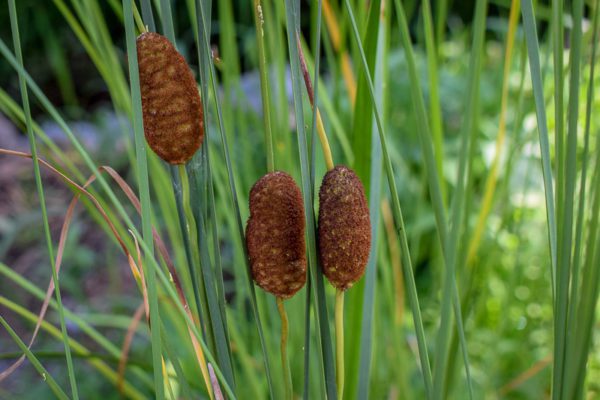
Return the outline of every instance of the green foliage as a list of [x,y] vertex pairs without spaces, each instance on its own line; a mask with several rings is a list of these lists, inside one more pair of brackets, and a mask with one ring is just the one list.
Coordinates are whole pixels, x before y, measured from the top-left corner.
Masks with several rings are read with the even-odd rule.
[[[285,303],[290,326],[287,349],[295,398],[337,398],[333,307],[336,293],[322,276],[317,246],[318,189],[326,168],[317,138],[316,109],[311,109],[301,76],[299,50],[301,46],[336,164],[354,167],[369,197],[373,244],[365,277],[345,294],[344,349],[344,398],[527,398],[581,399],[599,396],[598,299],[600,288],[600,130],[597,115],[598,2],[553,0],[549,6],[523,0],[513,43],[509,37],[509,11],[520,1],[479,2],[472,8],[446,1],[316,1],[234,0],[140,1],[56,0],[33,13],[30,2],[11,0],[0,12],[0,111],[28,136],[34,167],[1,148],[0,169],[10,171],[12,181],[0,176],[7,201],[0,200],[0,358],[3,366],[22,354],[30,361],[0,383],[0,397],[89,397],[178,398],[283,398],[286,389],[279,357],[280,319],[274,297],[256,288],[250,274],[244,238],[248,194],[253,183],[269,169],[286,170],[301,185],[306,213],[308,285]],[[186,166],[168,167],[144,144],[135,41],[143,26],[167,36],[185,57],[197,77],[205,114],[205,138],[201,149]],[[104,162],[115,168],[141,199],[139,212],[108,173],[98,168]],[[81,206],[64,237],[57,232],[71,197],[80,196]],[[49,312],[33,347],[27,346],[40,304],[47,297]],[[99,140],[91,142],[77,120],[89,120]],[[98,127],[99,115],[108,116],[118,128]],[[506,140],[497,142],[499,119],[504,117]],[[164,241],[169,258],[153,238],[153,227]],[[46,295],[49,278],[61,283]],[[49,161],[64,177],[50,171],[41,161]],[[503,57],[508,46],[515,50],[516,57]],[[501,112],[503,90],[507,94],[506,110]],[[82,192],[89,175],[97,180]],[[31,388],[41,375],[47,384]],[[131,317],[147,302],[147,312]],[[127,337],[133,338],[125,355]]]

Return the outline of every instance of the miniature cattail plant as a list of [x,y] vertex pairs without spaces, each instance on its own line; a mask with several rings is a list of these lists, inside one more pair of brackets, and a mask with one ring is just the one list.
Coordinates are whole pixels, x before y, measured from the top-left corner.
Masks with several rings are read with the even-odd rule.
[[[206,290],[204,285],[199,283],[195,272],[200,269],[197,259],[190,250],[193,247],[200,247],[201,223],[195,219],[191,203],[190,186],[185,164],[191,159],[202,144],[204,133],[203,107],[197,84],[193,74],[185,59],[167,38],[157,33],[146,31],[137,37],[136,43],[144,134],[146,141],[151,149],[162,159],[170,165],[174,194],[177,204],[177,210],[184,240],[189,272],[194,290],[194,299],[199,320],[208,313],[206,303],[200,303],[198,293]],[[206,363],[202,349],[195,344],[194,349],[197,355],[201,371],[207,388],[213,388],[214,394],[209,390],[210,399],[217,395],[218,385],[213,385],[209,371],[210,364]],[[215,325],[220,323],[217,315],[213,319]],[[206,329],[212,329],[211,335],[215,335],[213,325]],[[223,362],[220,367],[226,368]]]
[[250,192],[249,202],[250,214],[246,231],[246,241],[252,276],[257,285],[277,297],[277,304],[282,323],[281,342],[281,355],[285,387],[285,398],[292,400],[293,394],[287,349],[288,321],[284,306],[282,301],[291,297],[305,285],[306,277],[305,218],[301,192],[293,178],[285,172],[275,171],[265,175],[255,183]]
[[343,340],[343,314],[344,292],[363,276],[368,261],[371,244],[371,228],[369,210],[365,196],[363,185],[357,175],[350,169],[344,166],[337,166],[327,172],[323,180],[319,194],[318,239],[318,248],[319,258],[324,274],[332,285],[337,288],[335,308],[337,383],[338,399],[343,398],[344,377]]
[[309,97],[316,119],[316,127],[328,171],[323,179],[319,194],[318,239],[318,256],[325,276],[336,289],[335,314],[336,358],[336,382],[338,399],[343,399],[344,387],[344,335],[343,326],[344,292],[363,276],[369,257],[371,245],[371,228],[369,210],[362,183],[356,174],[350,168],[343,166],[334,166],[333,159],[319,109],[314,105],[314,94],[299,38],[296,38],[302,72]]
[[151,32],[144,32],[137,39],[137,54],[139,66],[140,86],[142,101],[144,132],[147,142],[152,150],[165,161],[171,164],[184,164],[192,157],[199,148],[202,142],[204,133],[202,105],[198,89],[193,74],[182,55],[178,52],[170,41],[162,35]]

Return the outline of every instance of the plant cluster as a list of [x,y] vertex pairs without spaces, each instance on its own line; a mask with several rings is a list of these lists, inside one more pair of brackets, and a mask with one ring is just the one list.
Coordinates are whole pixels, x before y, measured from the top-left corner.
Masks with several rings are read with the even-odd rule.
[[[326,399],[403,398],[593,398],[600,392],[597,311],[600,288],[600,139],[595,100],[599,1],[553,0],[550,5],[518,0],[500,4],[476,1],[468,25],[457,24],[446,0],[433,1],[276,0],[186,0],[174,11],[170,0],[57,0],[53,1],[104,81],[126,150],[125,168],[116,168],[109,150],[102,163],[32,77],[21,40],[24,10],[7,0],[12,50],[0,36],[0,56],[18,77],[19,103],[0,88],[0,110],[26,132],[30,151],[0,146],[1,159],[32,160],[33,172],[28,192],[35,192],[41,209],[34,219],[44,243],[50,283],[45,289],[2,260],[0,290],[6,282],[42,302],[38,312],[22,306],[10,293],[0,293],[2,333],[20,352],[1,350],[0,384],[32,367],[47,382],[41,388],[12,384],[31,395],[79,399],[114,393],[132,399],[227,398]],[[114,258],[100,252],[85,263],[108,275],[125,267],[130,285],[139,292],[106,295],[107,314],[82,314],[72,307],[73,286],[83,286],[72,269],[79,205],[84,206],[91,225],[120,253]],[[73,197],[64,213],[48,184],[49,175],[66,185]],[[49,116],[70,143],[64,146],[37,123],[38,115]],[[255,77],[250,91],[239,57],[242,42]],[[37,349],[42,332],[61,342],[60,352]],[[113,15],[125,42],[114,42],[105,13]],[[59,73],[64,97],[73,100],[77,88]],[[14,322],[23,319],[35,327],[28,338]],[[123,318],[110,308],[118,301],[134,316]],[[0,238],[0,260],[13,240]],[[187,37],[175,22],[190,23]],[[67,366],[57,372],[52,356]],[[59,213],[60,235],[52,217]],[[91,385],[82,375],[98,377]]]

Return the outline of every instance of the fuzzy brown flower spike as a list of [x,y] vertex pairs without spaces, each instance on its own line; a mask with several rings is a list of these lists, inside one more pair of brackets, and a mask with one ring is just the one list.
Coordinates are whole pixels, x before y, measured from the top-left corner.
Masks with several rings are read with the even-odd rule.
[[344,166],[337,166],[325,175],[319,192],[320,208],[318,222],[318,234],[319,256],[324,273],[332,285],[341,290],[346,290],[363,276],[369,256],[371,241],[371,229],[369,212],[363,186],[360,180],[352,170]]
[[247,224],[246,239],[253,279],[263,289],[283,299],[289,298],[304,286],[306,280],[305,223],[302,196],[299,188],[291,176],[284,172],[276,171],[267,174],[255,183],[250,192],[249,204],[250,208],[250,217]]
[[139,67],[140,85],[142,101],[144,130],[146,139],[152,150],[164,160],[171,164],[183,164],[191,158],[201,145],[204,133],[202,104],[194,77],[184,58],[165,37],[156,33],[147,32],[140,35],[137,39],[137,52]]

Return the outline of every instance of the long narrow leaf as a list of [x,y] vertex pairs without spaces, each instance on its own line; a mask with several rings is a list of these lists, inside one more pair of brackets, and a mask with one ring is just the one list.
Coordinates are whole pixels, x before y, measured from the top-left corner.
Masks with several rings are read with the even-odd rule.
[[[60,285],[54,255],[54,251],[48,218],[44,191],[41,177],[36,144],[33,128],[32,119],[26,82],[22,71],[19,71],[19,82],[27,129],[27,133],[34,165],[34,172],[37,192],[39,199],[42,216],[45,239],[52,272],[52,276],[57,304],[60,323],[70,385],[73,399],[78,400],[78,392],[69,343],[69,339],[65,321],[65,318],[60,289]],[[10,0],[9,5],[10,18],[15,51],[16,55],[20,65],[23,66],[23,62],[17,16],[15,0]]]
[[[368,398],[371,373],[371,367],[374,348],[373,341],[375,306],[375,290],[377,275],[379,234],[381,202],[381,191],[383,166],[381,161],[382,155],[381,145],[378,139],[376,124],[372,120],[371,137],[371,160],[369,206],[370,210],[371,232],[373,246],[369,258],[365,275],[365,286],[363,298],[360,340],[360,353],[356,394],[356,398],[361,399]],[[387,100],[388,76],[389,33],[390,27],[391,15],[387,0],[382,0],[379,15],[379,32],[378,37],[375,74],[376,90],[376,98],[378,102],[378,108],[385,114]]]
[[521,8],[527,46],[530,69],[538,126],[539,138],[542,162],[542,168],[544,184],[546,209],[550,253],[551,255],[550,266],[554,294],[554,285],[556,273],[557,255],[556,220],[552,171],[550,160],[550,156],[547,121],[542,82],[539,52],[539,47],[532,2],[531,0],[523,0]]
[[[370,1],[366,26],[366,32],[361,46],[363,47],[369,67],[368,71],[359,70],[358,77],[357,94],[351,139],[355,156],[354,170],[361,180],[370,199],[372,166],[378,162],[372,159],[373,145],[372,141],[374,125],[371,98],[368,94],[369,89],[365,73],[375,76],[375,69],[377,65],[377,54],[381,23],[381,0]],[[346,328],[345,351],[346,359],[345,382],[358,382],[361,352],[367,350],[361,346],[362,326],[364,313],[363,308],[367,278],[358,281],[345,296],[346,307],[353,312],[348,314],[345,323]],[[351,399],[355,398],[357,385],[348,385],[346,396]],[[378,203],[370,204],[371,210],[379,210]],[[371,219],[372,228],[377,225],[376,219]],[[371,255],[376,251],[376,244],[371,248]],[[376,237],[372,237],[372,243],[377,244]],[[365,113],[358,110],[370,110]]]

